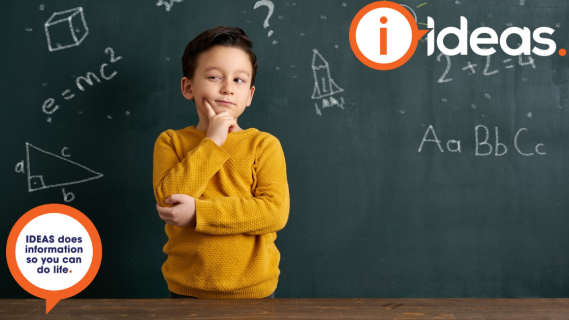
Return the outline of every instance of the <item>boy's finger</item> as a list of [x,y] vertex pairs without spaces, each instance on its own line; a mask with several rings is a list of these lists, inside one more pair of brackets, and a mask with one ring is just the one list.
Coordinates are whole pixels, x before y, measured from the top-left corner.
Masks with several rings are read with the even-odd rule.
[[170,201],[170,204],[176,204],[182,202],[183,196],[179,194],[173,194],[169,197]]
[[227,112],[225,111],[221,113],[220,113],[215,116],[216,119],[234,119],[234,117]]
[[162,214],[159,210],[158,212],[159,218],[162,220],[166,220],[167,218],[163,215]]
[[204,100],[204,104],[207,110],[207,115],[209,119],[210,119],[216,115],[215,111],[213,109],[209,103],[205,98]]
[[231,122],[230,120],[230,125],[228,130],[230,130],[227,132],[233,132],[233,131],[237,125],[237,121],[233,118]]
[[234,118],[230,116],[224,116],[226,117],[221,117],[217,118],[218,120],[223,122],[232,121],[234,120]]
[[159,205],[157,202],[156,207],[158,211],[162,211],[167,208],[169,207],[164,207],[160,205]]
[[230,116],[230,115],[227,111],[223,111],[219,113],[214,116],[214,118],[220,118]]
[[158,212],[160,216],[163,216],[168,217],[172,215],[172,213],[173,207],[159,207]]
[[172,224],[172,221],[170,217],[165,217],[167,216],[160,215],[160,217],[159,215],[160,219],[164,221],[168,224]]

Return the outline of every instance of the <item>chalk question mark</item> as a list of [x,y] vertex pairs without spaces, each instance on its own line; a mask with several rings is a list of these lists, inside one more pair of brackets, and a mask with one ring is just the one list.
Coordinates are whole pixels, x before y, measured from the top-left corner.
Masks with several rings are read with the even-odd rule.
[[[266,0],[263,0],[256,2],[253,9],[257,9],[258,7],[265,6],[269,9],[269,13],[264,21],[263,26],[265,29],[270,26],[269,25],[269,20],[272,15],[274,11],[274,5],[272,1]],[[269,37],[274,33],[271,29],[268,33],[268,37]],[[272,43],[275,45],[276,41]]]

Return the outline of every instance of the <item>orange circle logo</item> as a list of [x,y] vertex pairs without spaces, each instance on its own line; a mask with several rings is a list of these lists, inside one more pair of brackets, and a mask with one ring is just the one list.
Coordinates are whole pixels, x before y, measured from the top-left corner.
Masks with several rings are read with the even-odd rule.
[[399,4],[388,1],[379,1],[370,4],[361,9],[356,15],[352,21],[350,28],[349,35],[350,44],[353,52],[360,61],[371,68],[379,70],[389,70],[397,68],[407,62],[415,52],[418,41],[430,30],[419,30],[413,17],[409,11]]
[[23,215],[13,227],[8,238],[6,249],[6,255],[9,268],[13,277],[24,290],[37,297],[46,299],[46,315],[60,300],[76,295],[87,287],[95,277],[100,267],[102,256],[102,246],[99,234],[90,219],[75,208],[60,204],[46,204],[32,209]]

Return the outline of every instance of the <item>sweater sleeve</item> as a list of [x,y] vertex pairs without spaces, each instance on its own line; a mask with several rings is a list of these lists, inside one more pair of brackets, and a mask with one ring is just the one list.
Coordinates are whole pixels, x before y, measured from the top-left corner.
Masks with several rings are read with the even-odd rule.
[[289,214],[290,200],[286,171],[285,157],[278,138],[272,137],[260,148],[254,170],[254,175],[256,179],[256,186],[254,190],[254,197],[221,197],[209,199],[196,199],[196,227],[194,231],[215,235],[245,234],[256,235],[275,232],[283,229],[287,222]]
[[171,194],[186,194],[197,199],[202,195],[209,181],[222,167],[225,162],[230,158],[229,154],[208,137],[205,137],[195,148],[191,150],[181,159],[178,156],[176,150],[181,148],[180,144],[173,130],[167,130],[160,135],[155,143],[153,165],[153,183],[155,196],[158,203],[162,206],[170,206],[164,202]]

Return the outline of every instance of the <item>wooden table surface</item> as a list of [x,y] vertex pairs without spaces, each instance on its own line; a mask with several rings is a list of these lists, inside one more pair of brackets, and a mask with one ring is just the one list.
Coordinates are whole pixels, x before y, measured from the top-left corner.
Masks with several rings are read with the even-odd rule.
[[373,319],[474,319],[480,320],[497,319],[501,320],[546,319],[569,319],[569,299],[480,299],[476,298],[464,299],[431,299],[415,298],[395,299],[373,298],[278,298],[274,299],[218,300],[196,299],[69,299],[61,301],[45,316],[45,300],[37,299],[0,299],[0,319],[71,319],[75,318],[90,319],[125,318],[198,319]]

